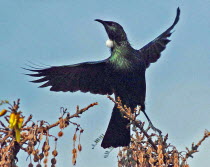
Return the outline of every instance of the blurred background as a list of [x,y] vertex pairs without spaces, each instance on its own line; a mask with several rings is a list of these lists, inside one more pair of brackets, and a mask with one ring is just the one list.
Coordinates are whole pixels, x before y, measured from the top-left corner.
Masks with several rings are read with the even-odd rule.
[[[94,150],[90,144],[106,130],[111,114],[113,103],[105,96],[78,92],[74,93],[50,92],[49,88],[39,89],[37,84],[30,83],[31,77],[24,75],[25,71],[20,67],[25,67],[30,62],[57,66],[104,59],[110,56],[110,50],[104,45],[108,37],[102,25],[94,21],[94,19],[111,20],[120,23],[124,28],[133,47],[139,49],[165,31],[174,21],[178,5],[181,10],[180,20],[176,27],[169,44],[157,63],[151,65],[147,71],[146,76],[147,86],[146,111],[156,127],[162,130],[163,134],[169,133],[169,141],[181,151],[190,146],[192,142],[198,142],[202,137],[205,129],[210,130],[210,45],[210,18],[210,0],[193,0],[189,1],[173,0],[168,1],[164,0],[157,1],[153,0],[116,1],[108,0],[104,1],[94,0],[85,1],[53,0],[22,0],[16,1],[0,0],[0,100],[6,99],[11,102],[21,98],[21,109],[27,117],[32,113],[35,120],[45,119],[50,123],[55,122],[59,116],[60,107],[66,107],[72,114],[76,111],[76,104],[83,108],[94,101],[100,104],[84,113],[79,119],[75,119],[85,130],[81,137],[81,143],[84,149],[78,156],[77,165],[82,167],[95,166],[106,167],[117,166],[117,153],[119,149],[113,149],[108,158],[104,158],[105,150],[98,145]],[[64,135],[58,142],[58,167],[71,166],[72,139],[74,132],[74,127],[70,127],[64,130]],[[189,161],[191,167],[208,166],[210,157],[209,138],[199,149],[199,153],[194,154],[194,158]],[[19,166],[27,166],[26,154],[22,152],[19,156]],[[142,113],[138,119],[147,121]],[[59,129],[55,129],[51,133],[56,136]]]

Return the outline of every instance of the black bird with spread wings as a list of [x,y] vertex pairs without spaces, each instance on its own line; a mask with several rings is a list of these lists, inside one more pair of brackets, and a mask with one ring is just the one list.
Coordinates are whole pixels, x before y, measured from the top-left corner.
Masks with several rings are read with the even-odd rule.
[[[51,86],[50,91],[77,92],[75,91],[88,92],[95,94],[108,95],[114,94],[115,98],[120,97],[122,101],[122,103],[133,110],[137,105],[141,106],[141,109],[147,118],[152,128],[160,133],[162,133],[153,126],[149,118],[145,112],[145,101],[146,91],[145,72],[149,65],[157,61],[160,57],[161,53],[166,47],[166,45],[171,41],[167,38],[173,33],[171,31],[178,22],[180,14],[180,9],[177,7],[177,14],[174,23],[164,32],[159,36],[139,50],[133,49],[128,41],[127,36],[121,25],[115,22],[96,19],[99,22],[104,26],[109,38],[107,44],[110,48],[111,52],[111,56],[105,60],[92,62],[86,62],[72,65],[54,66],[43,69],[28,69],[34,74],[27,74],[33,77],[41,77],[38,79],[31,82],[37,83],[45,82],[40,86],[41,88]],[[114,106],[110,122],[101,145],[103,148],[124,146],[128,146],[130,142],[130,129],[126,126],[130,123],[127,119],[122,117],[116,106]]]

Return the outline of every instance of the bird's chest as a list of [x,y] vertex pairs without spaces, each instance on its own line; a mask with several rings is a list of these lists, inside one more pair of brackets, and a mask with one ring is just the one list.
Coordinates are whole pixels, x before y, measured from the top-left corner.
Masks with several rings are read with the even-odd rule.
[[123,104],[128,105],[126,106],[132,107],[138,105],[144,105],[145,98],[146,92],[146,85],[144,76],[138,77],[137,75],[137,78],[132,77],[128,76],[126,76],[119,79],[116,86],[115,84],[114,91],[115,97],[120,97],[121,101],[122,99]]
[[121,70],[123,71],[117,71],[112,73],[112,77],[110,78],[113,78],[112,82],[116,90],[117,89],[121,89],[130,91],[134,89],[137,89],[137,87],[143,87],[141,86],[145,84],[145,72],[143,71],[139,71],[137,68],[135,72],[135,70],[129,71]]
[[135,105],[136,104],[140,104],[144,102],[145,98],[146,89],[145,74],[145,70],[143,70],[140,68],[135,68],[129,71],[124,69],[125,70],[117,70],[113,72],[112,73],[110,79],[111,77],[111,83],[113,90],[114,93],[116,97],[120,96],[122,101],[123,100],[127,106],[130,102],[131,101],[136,101]]
[[110,59],[111,67],[113,69],[109,70],[111,71],[110,75],[111,75],[113,85],[116,87],[127,87],[127,88],[131,85],[135,86],[137,85],[145,82],[145,66],[143,62],[134,55],[124,56],[117,52],[115,52]]
[[[113,52],[111,58],[110,57],[110,62],[115,70],[120,70],[118,71],[123,70],[127,70],[131,67],[131,63],[133,62],[131,62],[127,59],[125,55],[122,54],[122,52],[117,50],[118,51]],[[124,54],[126,54],[125,52]]]
[[110,58],[111,68],[113,69],[109,70],[110,74],[110,79],[113,90],[114,91],[116,96],[119,96],[123,98],[123,99],[127,99],[139,96],[140,93],[142,97],[143,95],[144,97],[146,88],[145,83],[145,65],[143,61],[136,55],[135,51],[130,51],[127,49],[123,50],[122,48],[120,49],[115,49]]
[[111,84],[115,92],[118,94],[122,92],[124,94],[133,94],[141,92],[141,93],[144,92],[145,86],[145,73],[142,71],[138,71],[132,70],[134,71],[127,71],[123,70],[121,71],[116,71],[111,74]]

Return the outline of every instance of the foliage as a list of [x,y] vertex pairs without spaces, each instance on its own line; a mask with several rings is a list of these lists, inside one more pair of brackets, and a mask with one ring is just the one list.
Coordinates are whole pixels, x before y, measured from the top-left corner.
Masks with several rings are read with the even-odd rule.
[[[18,155],[19,151],[22,150],[27,153],[30,160],[29,167],[32,167],[35,163],[37,167],[41,167],[42,162],[46,166],[47,166],[50,150],[52,153],[51,166],[54,167],[56,164],[58,152],[56,148],[58,138],[63,136],[63,129],[68,127],[70,125],[76,126],[75,131],[73,137],[72,162],[75,166],[78,152],[82,151],[82,146],[80,143],[80,137],[84,130],[82,129],[80,125],[71,121],[72,118],[79,117],[82,113],[86,111],[91,107],[97,105],[97,103],[93,103],[86,107],[81,109],[77,106],[75,113],[71,115],[66,109],[62,108],[60,109],[61,115],[55,123],[50,124],[46,121],[42,120],[36,123],[32,120],[33,116],[31,114],[24,122],[24,118],[23,113],[19,110],[20,100],[16,100],[18,101],[13,103],[13,105],[6,101],[1,101],[0,105],[6,104],[9,105],[9,109],[3,109],[0,113],[1,118],[4,116],[5,121],[0,120],[0,167],[17,167]],[[58,137],[51,135],[50,130],[55,127],[59,127]],[[78,145],[76,145],[76,141],[78,141]],[[77,136],[79,132],[79,138]]]
[[[73,137],[72,164],[75,166],[78,152],[82,151],[82,146],[80,143],[80,137],[84,130],[78,124],[70,120],[75,117],[80,117],[81,114],[98,103],[93,103],[82,109],[77,106],[75,113],[71,115],[66,109],[62,108],[60,110],[61,115],[55,123],[51,124],[43,120],[36,122],[32,120],[33,116],[31,115],[26,119],[21,111],[19,110],[20,100],[18,100],[12,104],[5,100],[6,101],[0,101],[0,105],[9,105],[8,109],[2,109],[0,112],[1,121],[0,122],[0,167],[17,167],[18,153],[22,150],[27,153],[28,158],[30,158],[30,162],[28,166],[33,167],[35,163],[37,167],[41,167],[41,163],[46,167],[48,162],[50,151],[53,157],[51,160],[51,166],[55,167],[57,162],[57,158],[58,153],[57,149],[57,140],[63,136],[63,129],[64,129],[71,125],[75,126],[75,131]],[[205,139],[209,137],[210,133],[206,130],[202,139],[196,144],[192,144],[190,149],[186,147],[186,151],[178,151],[176,147],[168,142],[168,134],[161,136],[156,134],[149,128],[144,128],[144,123],[137,119],[137,116],[142,113],[138,107],[132,112],[130,108],[122,105],[120,98],[115,101],[112,97],[108,96],[108,98],[116,104],[124,117],[130,120],[129,126],[132,130],[131,141],[130,146],[120,148],[118,155],[118,167],[189,167],[187,161],[189,157],[193,157],[192,155],[197,152],[199,147]],[[55,127],[59,127],[58,137],[51,135],[50,130]],[[95,144],[93,144],[93,148],[101,141],[104,135],[102,134],[95,140]],[[111,148],[105,152],[105,159],[114,148]]]
[[119,110],[123,115],[126,118],[130,120],[130,124],[133,133],[131,136],[131,142],[129,147],[124,147],[119,151],[118,156],[118,167],[189,167],[187,161],[189,157],[194,157],[191,155],[199,151],[197,150],[204,140],[210,136],[210,132],[206,130],[202,139],[196,144],[192,143],[191,149],[187,148],[186,147],[186,151],[178,151],[176,147],[168,142],[168,133],[164,136],[160,136],[150,131],[149,127],[145,130],[144,126],[144,122],[137,120],[137,116],[141,113],[140,109],[136,108],[132,114],[130,108],[123,106],[119,97],[116,102],[112,97],[108,96],[108,98],[114,102],[118,106]]

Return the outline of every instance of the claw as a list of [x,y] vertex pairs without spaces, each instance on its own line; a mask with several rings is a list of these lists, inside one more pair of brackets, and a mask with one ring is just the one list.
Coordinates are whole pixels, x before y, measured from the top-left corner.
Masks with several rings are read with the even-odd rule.
[[160,137],[162,135],[162,131],[158,129],[153,125],[151,121],[149,121],[149,126],[147,127],[149,127],[156,132],[160,133],[159,134]]
[[147,119],[149,123],[149,125],[147,129],[148,130],[150,128],[156,132],[160,133],[159,134],[159,136],[163,136],[161,135],[162,133],[162,131],[158,129],[153,125],[151,121],[147,115],[145,111],[143,111],[143,112]]

